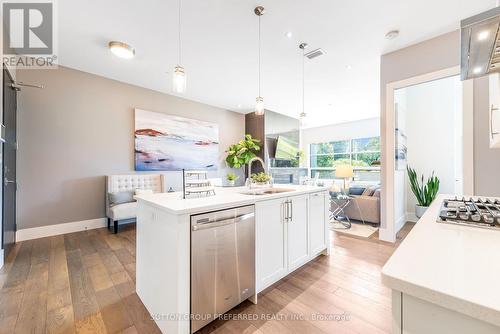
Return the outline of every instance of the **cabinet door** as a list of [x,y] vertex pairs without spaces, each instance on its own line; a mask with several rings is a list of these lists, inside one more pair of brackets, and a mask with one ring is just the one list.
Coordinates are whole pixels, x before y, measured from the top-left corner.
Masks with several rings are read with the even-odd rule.
[[287,232],[288,270],[292,271],[306,263],[309,257],[308,232],[308,212],[307,208],[308,204],[308,195],[301,195],[287,198],[291,202],[290,207],[290,218],[287,223]]
[[310,256],[313,257],[319,253],[326,249],[326,245],[325,208],[325,195],[322,191],[321,193],[314,193],[309,195],[309,208],[308,206],[309,216],[308,220],[309,228]]
[[489,76],[489,122],[490,144],[490,148],[500,148],[500,76],[497,72]]
[[287,271],[286,244],[286,233],[284,219],[284,206],[285,199],[277,199],[268,201],[256,202],[256,250],[257,254],[256,265],[257,291],[259,292],[283,277]]

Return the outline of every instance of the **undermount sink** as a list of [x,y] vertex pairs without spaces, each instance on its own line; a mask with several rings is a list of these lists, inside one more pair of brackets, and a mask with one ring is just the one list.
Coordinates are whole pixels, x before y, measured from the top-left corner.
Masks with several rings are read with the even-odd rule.
[[242,192],[241,191],[242,194],[253,195],[260,195],[273,194],[289,192],[295,191],[295,189],[283,188],[268,188],[260,189],[256,188],[258,189],[249,189]]
[[270,194],[281,193],[294,191],[294,189],[282,188],[271,188],[264,191],[264,194]]

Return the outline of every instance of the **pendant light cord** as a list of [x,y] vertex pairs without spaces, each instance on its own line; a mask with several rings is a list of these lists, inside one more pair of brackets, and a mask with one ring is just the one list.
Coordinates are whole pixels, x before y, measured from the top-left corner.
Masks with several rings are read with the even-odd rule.
[[302,116],[305,116],[305,48],[306,47],[302,48],[302,82]]
[[258,75],[258,96],[261,97],[261,15],[259,15],[259,20],[258,25],[259,23],[258,32],[258,45],[259,43],[258,50],[258,68],[259,66]]
[[179,0],[178,3],[178,65],[181,65],[181,0]]

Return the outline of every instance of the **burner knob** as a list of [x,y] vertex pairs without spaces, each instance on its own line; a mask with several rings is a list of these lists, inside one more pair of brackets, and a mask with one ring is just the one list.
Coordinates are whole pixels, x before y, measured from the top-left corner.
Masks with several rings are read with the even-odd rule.
[[494,218],[490,215],[485,214],[484,216],[483,214],[483,221],[488,224],[494,224]]
[[469,218],[469,213],[466,211],[462,211],[464,212],[459,212],[459,218],[462,220],[468,220]]
[[472,220],[476,222],[478,222],[482,219],[481,218],[480,214],[472,214],[471,217]]

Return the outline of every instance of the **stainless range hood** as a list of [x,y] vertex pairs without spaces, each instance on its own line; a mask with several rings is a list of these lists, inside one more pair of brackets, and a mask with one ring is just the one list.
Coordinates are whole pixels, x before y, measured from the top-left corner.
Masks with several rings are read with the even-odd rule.
[[500,19],[500,6],[490,10],[468,18],[461,21],[461,79],[464,80],[483,76],[495,72],[500,72],[500,37],[499,33]]

